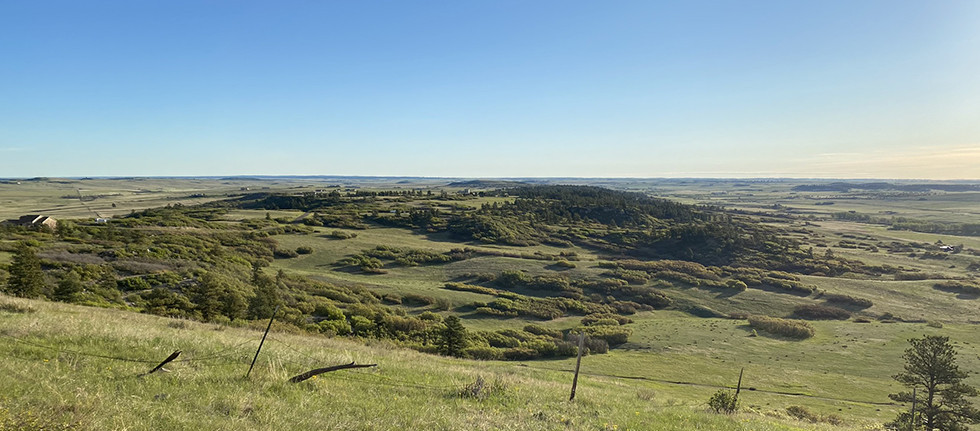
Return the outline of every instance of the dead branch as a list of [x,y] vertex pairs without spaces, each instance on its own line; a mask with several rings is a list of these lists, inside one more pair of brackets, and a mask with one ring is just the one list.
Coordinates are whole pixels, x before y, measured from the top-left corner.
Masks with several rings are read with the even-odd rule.
[[315,369],[306,372],[293,377],[288,381],[292,383],[298,383],[306,380],[323,373],[335,371],[343,369],[374,367],[378,364],[356,364],[352,361],[351,363]]

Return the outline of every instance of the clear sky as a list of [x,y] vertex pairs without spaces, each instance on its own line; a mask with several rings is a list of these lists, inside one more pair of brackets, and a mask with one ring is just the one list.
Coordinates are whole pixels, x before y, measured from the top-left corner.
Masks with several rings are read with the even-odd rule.
[[585,177],[725,177],[980,178],[980,0],[700,1],[337,1],[30,1],[0,1],[0,177],[208,175],[390,175],[492,177],[568,176]]

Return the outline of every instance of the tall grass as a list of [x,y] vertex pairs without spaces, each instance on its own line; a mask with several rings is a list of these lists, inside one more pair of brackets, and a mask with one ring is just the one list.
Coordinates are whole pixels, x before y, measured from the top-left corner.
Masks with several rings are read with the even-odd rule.
[[[731,417],[708,413],[703,405],[669,405],[655,398],[633,396],[644,385],[593,377],[582,379],[576,402],[567,402],[568,373],[527,368],[507,363],[466,361],[432,356],[396,348],[384,342],[365,345],[343,340],[276,332],[270,335],[250,379],[243,377],[262,333],[248,328],[232,328],[104,309],[1,298],[5,301],[34,308],[34,313],[0,313],[0,429],[79,429],[92,430],[207,429],[211,430],[326,429],[388,430],[393,429],[492,430],[644,429],[657,430],[800,430],[799,425],[750,413]],[[346,370],[322,375],[299,384],[286,383],[289,377],[312,368],[353,361],[379,364],[376,369]],[[175,350],[182,350],[182,355],[163,372],[138,377]]]

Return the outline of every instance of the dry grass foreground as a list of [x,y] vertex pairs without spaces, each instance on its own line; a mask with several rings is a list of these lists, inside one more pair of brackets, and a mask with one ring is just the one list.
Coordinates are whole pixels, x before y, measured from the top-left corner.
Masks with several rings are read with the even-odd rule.
[[[250,379],[243,378],[262,332],[254,328],[238,328],[183,321],[122,311],[0,297],[0,430],[17,429],[149,430],[154,429],[264,430],[307,429],[377,430],[410,429],[445,430],[757,430],[840,429],[826,424],[809,424],[786,417],[770,417],[751,412],[726,415],[710,413],[705,403],[678,403],[643,383],[590,377],[581,379],[575,402],[567,401],[570,377],[568,372],[539,370],[512,363],[467,361],[431,356],[381,343],[370,344],[272,331]],[[328,373],[299,384],[287,383],[288,378],[312,368],[351,362],[378,363],[378,367]],[[179,359],[165,367],[170,371],[139,377],[177,349],[183,351]]]

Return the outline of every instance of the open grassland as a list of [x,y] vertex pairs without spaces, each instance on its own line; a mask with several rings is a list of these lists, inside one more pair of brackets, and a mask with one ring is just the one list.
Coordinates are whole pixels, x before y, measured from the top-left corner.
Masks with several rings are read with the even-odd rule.
[[[779,412],[792,405],[804,405],[822,415],[839,415],[855,422],[887,422],[903,407],[890,401],[887,395],[901,389],[891,378],[902,366],[901,356],[910,338],[931,334],[946,335],[959,342],[963,369],[980,369],[980,337],[975,330],[977,300],[934,289],[935,280],[895,281],[889,277],[853,278],[802,276],[801,281],[825,294],[847,295],[872,301],[871,307],[852,309],[856,317],[864,316],[870,322],[838,321],[812,321],[817,335],[802,342],[756,334],[743,320],[695,317],[678,311],[643,312],[630,317],[633,334],[626,344],[616,347],[608,354],[588,358],[588,373],[595,376],[613,377],[643,382],[678,403],[696,403],[721,387],[733,384],[739,369],[746,368],[746,386],[753,388],[743,396],[744,403],[755,411]],[[380,291],[419,293],[449,300],[455,307],[473,301],[490,301],[489,295],[442,290],[445,280],[474,271],[494,272],[506,269],[521,269],[531,274],[564,273],[546,261],[495,257],[482,257],[440,265],[387,268],[385,275],[340,271],[328,261],[375,245],[370,235],[384,230],[392,245],[437,250],[446,244],[396,229],[367,229],[357,237],[364,241],[338,251],[339,245],[349,240],[330,240],[308,235],[289,235],[277,237],[281,244],[312,247],[315,252],[305,257],[276,261],[274,266],[332,280],[342,279]],[[756,289],[735,292],[726,289],[675,286],[662,289],[677,303],[695,304],[724,314],[741,313],[791,317],[795,307],[802,304],[825,304],[820,295],[801,295]],[[568,317],[547,321],[491,318],[469,314],[458,308],[469,329],[517,329],[530,322],[554,329],[576,328],[579,319]],[[527,367],[567,371],[573,368],[574,359],[526,362]],[[594,261],[579,261],[573,270],[579,275],[599,275],[604,270]],[[907,323],[875,320],[890,315],[917,323]],[[431,307],[407,307],[409,312],[440,311]]]
[[[805,289],[795,291],[762,283],[741,290],[706,279],[692,281],[651,271],[627,285],[661,293],[671,300],[670,310],[626,312],[629,341],[585,359],[578,401],[565,402],[574,358],[503,362],[448,359],[396,348],[387,341],[335,338],[274,332],[250,381],[241,379],[260,336],[258,321],[235,320],[236,328],[97,309],[0,297],[13,311],[0,311],[0,421],[54,421],[81,429],[678,429],[871,429],[909,407],[890,402],[887,395],[901,389],[891,377],[900,371],[907,339],[932,334],[949,336],[958,346],[961,369],[980,371],[978,296],[935,289],[936,284],[952,280],[972,284],[978,277],[980,238],[895,230],[882,225],[835,219],[832,214],[843,211],[955,223],[974,222],[980,207],[976,193],[929,193],[906,196],[862,192],[846,193],[792,191],[799,182],[677,181],[621,181],[611,185],[689,203],[717,205],[751,212],[751,217],[791,238],[819,259],[854,260],[883,269],[876,271],[792,274]],[[520,285],[503,288],[493,277],[509,272],[574,280],[617,281],[611,262],[628,256],[583,244],[518,246],[458,240],[445,231],[384,225],[369,214],[435,207],[444,213],[513,201],[508,197],[457,196],[435,199],[385,195],[366,198],[372,204],[349,211],[365,229],[305,225],[317,210],[228,209],[215,220],[229,232],[268,229],[268,258],[271,268],[257,272],[314,278],[333,286],[370,289],[375,301],[413,318],[428,312],[459,316],[469,331],[520,330],[530,323],[561,332],[582,329],[583,316],[573,311],[549,320],[481,314],[476,303],[494,302],[496,289],[536,299],[559,296],[562,292]],[[264,188],[294,194],[324,189],[341,190],[440,189],[447,181],[369,180],[313,180],[250,181],[148,179],[130,182],[119,180],[72,180],[0,185],[1,218],[31,213],[90,218],[94,210],[120,214],[135,209],[180,203],[186,205]],[[754,331],[744,317],[754,315],[794,318],[798,306],[839,306],[852,314],[840,320],[810,322],[816,334],[802,341]],[[405,265],[388,258],[377,272],[340,262],[379,246],[440,254],[465,247],[491,252],[446,262]],[[704,403],[718,389],[732,386],[744,367],[743,413],[733,416],[709,414]],[[342,370],[296,386],[284,381],[307,369],[353,361],[379,364],[378,369]],[[786,417],[787,406],[804,406],[820,415],[839,415],[845,425],[805,425]],[[171,373],[134,378],[178,348],[187,360],[170,365]],[[202,227],[165,227],[149,225],[133,230],[158,235],[210,232]],[[51,237],[44,256],[81,259],[68,251],[74,243]],[[487,392],[470,398],[459,393],[482,377]],[[461,282],[485,289],[482,293],[446,289],[446,282]],[[865,305],[831,303],[827,294],[867,301]],[[15,240],[5,241],[0,263],[10,263]],[[433,302],[391,301],[387,296],[424,296]],[[964,246],[962,251],[937,253],[937,242]],[[91,356],[81,353],[145,359],[138,363]],[[234,275],[247,279],[250,271],[244,259]],[[149,248],[131,249],[134,262]],[[79,191],[88,201],[64,198]],[[125,268],[140,268],[133,262],[116,263]],[[31,307],[35,312],[16,312],[17,307]],[[289,326],[296,333],[305,321]],[[557,264],[563,252],[569,261]],[[980,384],[975,374],[967,383]]]
[[40,214],[60,218],[84,218],[107,217],[127,214],[132,211],[177,204],[192,205],[225,198],[232,193],[240,193],[243,187],[256,186],[255,182],[190,179],[166,179],[128,178],[124,179],[52,179],[12,181],[0,183],[0,219],[9,219],[28,214]]
[[[766,405],[731,416],[706,412],[704,401],[714,388],[683,388],[656,382],[605,377],[595,357],[586,358],[575,402],[567,401],[569,373],[543,367],[565,368],[566,363],[526,366],[510,363],[455,360],[392,348],[384,344],[366,345],[359,342],[272,332],[249,380],[243,378],[261,333],[255,329],[231,328],[109,310],[0,297],[6,311],[0,311],[0,343],[3,354],[0,370],[0,425],[15,429],[197,429],[234,430],[267,429],[358,429],[523,430],[527,429],[650,430],[760,430],[841,429],[837,427],[801,423]],[[379,364],[377,368],[332,372],[300,384],[286,383],[287,378],[312,368],[350,362]],[[183,351],[178,361],[167,366],[170,372],[137,377],[175,350]],[[746,393],[747,405],[765,402],[751,400]]]
[[[372,228],[363,230],[351,230],[357,237],[343,240],[335,239],[324,233],[280,235],[275,238],[283,248],[309,247],[313,252],[291,259],[279,259],[272,263],[274,267],[328,281],[361,285],[382,293],[417,293],[448,300],[455,306],[491,299],[488,295],[443,289],[446,282],[481,273],[497,274],[507,270],[521,270],[532,276],[550,274],[573,278],[586,277],[601,277],[607,270],[598,266],[601,256],[581,248],[481,246],[476,248],[499,250],[515,253],[541,253],[552,255],[562,252],[576,252],[580,258],[572,269],[556,266],[553,261],[491,256],[485,256],[444,264],[407,267],[388,264],[384,274],[371,274],[336,265],[343,258],[380,245],[440,252],[464,246],[441,238],[416,234],[406,229],[392,228]],[[895,281],[889,274],[877,277],[841,277],[801,276],[803,284],[827,293],[846,295],[870,300],[874,306],[853,310],[856,314],[872,318],[888,313],[903,319],[967,323],[980,319],[975,298],[937,290],[932,286],[943,280],[933,279],[909,281]],[[776,316],[789,316],[797,305],[825,303],[816,295],[803,295],[769,290],[751,289],[739,292],[730,289],[676,285],[662,289],[679,304],[696,304],[721,313],[765,314]],[[926,274],[964,273],[968,264],[980,260],[974,256],[951,256],[949,260],[927,260],[910,258],[905,255],[832,247],[835,253],[875,264],[887,264],[920,269]],[[496,319],[473,318],[481,328],[490,325],[508,326],[507,322]],[[949,269],[951,260],[957,262],[957,268]],[[534,296],[534,291],[519,291]]]
[[[838,414],[853,420],[889,420],[903,407],[892,403],[887,394],[896,392],[901,388],[890,378],[902,368],[901,356],[910,338],[939,333],[959,342],[961,368],[975,370],[980,368],[979,341],[975,325],[947,325],[940,329],[921,324],[891,323],[813,322],[817,334],[812,338],[801,341],[752,335],[752,331],[744,321],[724,319],[704,319],[666,312],[656,312],[650,315],[637,318],[630,342],[608,354],[588,358],[589,372],[658,382],[671,388],[671,396],[696,398],[707,393],[705,388],[731,385],[742,367],[746,369],[743,385],[753,388],[742,398],[747,405],[760,410],[779,410],[791,405],[803,405],[822,414]],[[531,365],[551,369],[568,369],[570,361],[548,361]],[[980,380],[973,376],[970,383],[976,385]]]
[[381,178],[284,177],[280,178],[256,178],[242,177],[220,178],[136,178],[43,178],[0,181],[0,220],[14,218],[29,214],[40,214],[61,218],[86,218],[118,216],[145,209],[177,204],[193,205],[247,193],[278,191],[299,193],[323,190],[442,188],[449,180],[434,180],[414,179],[408,184],[399,179]]

